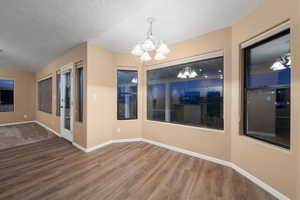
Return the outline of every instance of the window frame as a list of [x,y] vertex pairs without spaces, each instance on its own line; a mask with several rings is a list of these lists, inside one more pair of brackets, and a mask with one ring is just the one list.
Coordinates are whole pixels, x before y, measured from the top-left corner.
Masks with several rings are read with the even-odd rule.
[[[117,119],[118,121],[133,120],[138,120],[138,98],[139,82],[139,73],[137,68],[133,67],[118,67],[116,71],[116,76],[117,74],[116,78],[117,90]],[[118,94],[119,94],[118,89],[118,71],[119,71],[136,72],[137,74],[137,81],[138,79],[137,86],[136,85],[137,89],[135,96],[136,94],[136,117],[134,117],[123,119],[119,118],[119,111]],[[127,93],[123,93],[121,94],[125,94]]]
[[0,112],[1,113],[12,113],[16,112],[15,105],[16,89],[15,85],[16,81],[14,78],[0,77],[0,80],[4,80],[13,81],[13,110],[11,111],[4,112]]
[[[51,115],[52,114],[53,114],[53,77],[52,73],[48,75],[37,80],[36,83],[36,93],[37,110],[40,112],[46,113]],[[51,112],[49,112],[41,111],[39,108],[39,85],[38,85],[40,81],[47,80],[45,79],[50,79],[50,78],[52,79],[51,82]]]
[[[247,91],[251,90],[260,89],[280,89],[289,87],[290,91],[290,104],[291,106],[292,92],[291,87],[291,83],[288,85],[284,84],[280,85],[276,85],[260,87],[251,88],[247,88],[249,74],[247,69],[246,71],[246,66],[249,60],[248,60],[250,56],[247,55],[247,49],[252,48],[265,44],[281,37],[288,34],[292,35],[290,24],[291,23],[287,22],[263,34],[258,36],[250,41],[241,44],[242,60],[242,89],[242,125],[241,124],[242,135],[274,146],[282,148],[286,150],[290,150],[292,145],[291,140],[291,129],[290,132],[290,142],[289,146],[278,143],[265,139],[251,135],[247,134],[247,111],[248,113],[247,104]],[[290,128],[292,127],[291,124],[291,111],[290,114]],[[292,77],[292,69],[291,71],[291,79]],[[291,39],[290,44],[291,46]]]
[[[225,64],[225,54],[223,49],[221,50],[213,51],[202,54],[196,56],[180,59],[167,62],[154,65],[148,67],[144,69],[145,75],[144,74],[145,79],[145,83],[146,87],[145,86],[146,102],[146,111],[144,116],[146,121],[151,122],[165,124],[175,126],[183,127],[201,130],[210,132],[219,133],[225,133],[225,124],[226,116],[225,105],[224,107],[226,101],[225,94],[226,89],[225,88],[226,71]],[[151,70],[170,67],[183,64],[200,61],[204,60],[215,59],[217,58],[223,58],[223,85],[222,89],[223,95],[223,129],[219,129],[207,127],[190,125],[186,124],[173,122],[163,121],[148,119],[148,86],[147,71],[151,71]]]

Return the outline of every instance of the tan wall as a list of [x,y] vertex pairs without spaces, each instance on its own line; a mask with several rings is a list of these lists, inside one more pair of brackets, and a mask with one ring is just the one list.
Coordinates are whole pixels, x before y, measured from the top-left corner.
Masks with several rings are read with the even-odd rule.
[[[225,117],[224,131],[202,128],[191,127],[160,122],[148,121],[146,114],[147,107],[146,78],[146,73],[144,74],[143,103],[144,118],[143,125],[143,137],[166,144],[167,144],[182,148],[199,153],[225,160],[230,160],[230,125],[231,117],[230,113],[231,107],[231,89],[230,85],[231,75],[231,28],[225,28],[199,37],[172,45],[170,45],[171,52],[163,62],[165,62],[194,56],[203,54],[214,51],[223,50],[224,52],[224,71],[225,75],[224,84],[224,119]],[[149,66],[159,63],[157,62],[147,64]],[[144,69],[148,69],[146,65]]]
[[[0,112],[0,123],[10,123],[15,122],[30,121],[35,120],[35,83],[34,85],[35,79],[35,73],[31,72],[16,70],[9,68],[0,68],[0,78],[9,79],[14,80],[14,112]],[[27,114],[27,118],[23,117]]]
[[[296,12],[294,13],[297,13],[296,18],[296,37],[294,41],[296,41],[295,51],[296,52],[295,54],[296,66],[300,66],[300,21],[300,2],[299,0],[297,1]],[[298,172],[297,181],[298,179],[297,194],[297,199],[300,199],[300,136],[299,132],[300,128],[300,123],[295,122],[297,127],[295,129],[298,131],[295,131],[297,136],[296,143],[298,149],[298,153],[297,156],[298,162],[297,166]],[[295,76],[297,77],[295,85],[295,90],[298,92],[294,93],[298,96],[296,98],[297,100],[299,99],[300,83],[299,76],[300,78],[300,72],[299,67],[298,68],[298,69]],[[295,115],[297,119],[300,119],[300,110],[299,105],[295,105],[296,107],[295,109],[298,111]]]
[[[117,120],[117,110],[115,110],[114,118],[115,122],[112,139],[120,139],[137,138],[141,138],[142,136],[142,104],[143,106],[142,99],[142,90],[143,76],[142,63],[129,53],[114,53],[114,65],[116,69],[124,67],[126,68],[131,67],[136,68],[138,71],[138,119],[136,120]],[[117,82],[117,74],[115,70],[114,81],[116,84]],[[116,102],[114,106],[116,109],[117,107],[117,98],[113,101]],[[115,93],[117,90],[117,88],[115,84]],[[119,128],[120,132],[115,131]],[[117,97],[116,95],[115,98]]]
[[88,44],[87,49],[87,53],[88,57],[87,61],[88,71],[87,78],[88,76],[87,85],[88,85],[87,92],[87,147],[91,147],[111,140],[113,131],[114,121],[116,113],[116,103],[115,101],[116,97],[114,77],[115,75],[115,69],[113,59],[113,54],[109,51],[97,45],[93,44]]
[[84,116],[84,123],[76,122],[74,124],[74,141],[79,144],[85,147],[87,142],[86,139],[86,90],[86,79],[87,81],[86,74],[86,67],[87,53],[86,49],[88,44],[84,43],[79,46],[69,51],[65,54],[52,62],[43,68],[43,69],[36,73],[36,81],[40,79],[49,75],[52,75],[52,112],[51,114],[39,111],[36,105],[36,119],[50,128],[54,130],[60,134],[60,117],[56,116],[56,71],[65,65],[83,60],[84,65],[85,69],[85,76],[84,81],[85,79],[84,94],[84,106],[83,110]]
[[[240,71],[242,66],[241,64],[241,57],[239,45],[243,42],[289,19],[292,19],[292,35],[293,41],[295,41],[294,24],[296,19],[291,15],[295,13],[293,0],[289,1],[283,1],[265,0],[262,4],[249,15],[233,25],[232,30],[232,105],[232,119],[231,154],[231,161],[281,192],[293,199],[296,199],[296,180],[295,176],[296,168],[296,146],[300,146],[300,142],[295,140],[298,129],[296,119],[296,111],[300,109],[295,102],[299,102],[299,93],[296,89],[295,84],[299,79],[299,75],[296,77],[297,70],[294,64],[292,70],[292,81],[291,120],[291,151],[286,150],[242,135],[240,124],[242,110],[241,101],[241,75]],[[293,42],[292,53],[295,57],[295,42]]]

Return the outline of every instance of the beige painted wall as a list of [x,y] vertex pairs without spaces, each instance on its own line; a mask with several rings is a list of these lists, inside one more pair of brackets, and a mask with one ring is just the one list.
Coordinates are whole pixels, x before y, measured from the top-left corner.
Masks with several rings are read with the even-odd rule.
[[299,102],[299,93],[296,89],[296,81],[299,81],[298,69],[293,65],[292,72],[292,77],[293,81],[291,85],[292,89],[291,106],[291,151],[286,150],[242,135],[240,127],[242,109],[241,102],[241,75],[240,70],[242,66],[241,64],[240,44],[245,41],[289,19],[292,21],[292,36],[293,40],[292,45],[293,63],[295,56],[295,36],[294,29],[295,17],[292,15],[295,14],[295,1],[291,0],[287,1],[283,1],[265,0],[258,8],[249,15],[233,25],[232,30],[232,106],[232,120],[231,151],[231,161],[281,192],[293,199],[296,199],[296,180],[295,176],[296,170],[296,147],[300,145],[296,138],[297,131],[299,127],[296,122],[296,112],[299,112],[299,106],[294,102]]
[[66,53],[43,68],[43,69],[36,73],[36,82],[40,79],[49,75],[52,75],[52,112],[51,114],[39,111],[36,104],[36,119],[40,122],[59,133],[60,133],[60,117],[56,116],[56,71],[65,65],[70,63],[74,63],[82,60],[85,68],[84,73],[85,77],[84,78],[85,82],[84,87],[84,109],[83,107],[84,118],[83,123],[77,122],[74,123],[74,141],[84,147],[86,147],[87,140],[86,137],[86,97],[86,80],[87,80],[86,76],[87,72],[86,68],[87,64],[86,65],[87,57],[87,43],[83,43],[77,47],[72,49]]
[[[147,106],[146,77],[146,73],[144,74],[143,91],[143,109],[144,113],[143,118],[144,118],[143,125],[143,137],[166,144],[167,144],[182,148],[195,152],[204,154],[210,156],[229,161],[230,159],[230,131],[231,133],[230,125],[231,117],[230,113],[231,109],[231,88],[230,84],[231,76],[231,28],[226,28],[221,30],[215,31],[199,37],[172,45],[170,45],[171,52],[163,62],[166,62],[179,59],[186,58],[211,52],[220,50],[224,50],[224,119],[225,117],[224,131],[186,126],[171,124],[160,122],[148,121],[146,115]],[[152,62],[143,67],[147,70],[147,67],[159,62]]]
[[[15,122],[30,121],[35,120],[35,83],[34,85],[35,79],[35,73],[26,71],[16,70],[9,68],[0,68],[0,78],[9,79],[14,80],[14,112],[0,112],[0,123],[10,123]],[[27,118],[23,116],[27,114]]]
[[88,69],[87,78],[88,76],[87,83],[87,134],[87,147],[91,147],[111,140],[114,127],[114,121],[116,113],[116,105],[115,101],[116,97],[114,76],[115,78],[115,69],[113,59],[113,53],[97,45],[93,44],[88,44],[87,49],[87,65]]
[[[296,57],[295,55],[296,64],[295,66],[300,66],[300,21],[300,2],[299,0],[297,1],[296,12],[294,13],[297,13],[296,18],[296,37],[294,41],[296,41],[295,53]],[[300,136],[299,132],[300,128],[300,123],[295,122],[297,127],[295,129],[297,130],[296,139],[297,142],[296,143],[298,150],[297,158],[298,160],[297,168],[298,174],[297,178],[298,182],[297,189],[297,199],[300,199]],[[295,93],[299,96],[295,97],[298,99],[300,98],[299,95],[300,95],[298,91],[300,91],[300,82],[299,78],[300,76],[300,72],[299,67],[298,68],[298,69],[296,72],[296,78],[295,89],[297,92]],[[296,118],[299,119],[300,119],[300,110],[299,105],[296,105],[296,108],[295,108],[298,112],[295,113]]]

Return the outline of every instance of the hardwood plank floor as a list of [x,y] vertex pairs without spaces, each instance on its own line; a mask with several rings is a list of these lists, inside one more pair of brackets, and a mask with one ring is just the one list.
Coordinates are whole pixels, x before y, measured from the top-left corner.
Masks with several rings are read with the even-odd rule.
[[231,169],[217,164],[172,151],[149,144],[141,142],[113,144],[90,153],[85,153],[77,149],[61,138],[53,138],[53,139],[0,151],[0,199],[45,200],[56,200],[60,199],[69,200],[85,199],[93,200],[188,200],[209,199],[213,200],[226,199],[247,199],[251,200],[276,199]]

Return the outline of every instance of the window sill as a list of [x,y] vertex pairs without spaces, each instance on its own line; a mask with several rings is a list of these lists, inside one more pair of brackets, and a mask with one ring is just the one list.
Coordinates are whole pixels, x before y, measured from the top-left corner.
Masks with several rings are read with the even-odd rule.
[[225,130],[221,130],[208,128],[193,126],[179,124],[167,122],[156,121],[152,120],[145,120],[146,122],[153,123],[157,123],[168,126],[174,126],[186,128],[199,130],[207,132],[220,133],[225,133]]
[[257,139],[253,137],[242,134],[238,135],[244,140],[246,141],[246,140],[259,145],[265,148],[271,149],[273,150],[280,151],[284,153],[291,153],[292,151],[290,146],[290,149],[285,148],[271,143],[269,142],[267,142],[263,140]]
[[129,119],[117,119],[117,121],[130,121],[139,120],[136,118],[133,118]]

